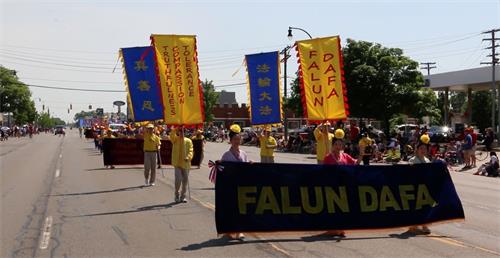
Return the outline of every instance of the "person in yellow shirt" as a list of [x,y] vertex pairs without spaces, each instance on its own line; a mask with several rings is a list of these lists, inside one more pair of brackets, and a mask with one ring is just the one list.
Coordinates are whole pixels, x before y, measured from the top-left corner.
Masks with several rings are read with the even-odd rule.
[[397,163],[402,160],[401,159],[400,145],[395,142],[391,142],[390,146],[389,144],[389,149],[384,159],[386,162],[391,163]]
[[170,134],[170,139],[172,143],[172,156],[171,160],[175,170],[175,202],[182,202],[186,203],[188,201],[185,197],[186,191],[189,184],[188,176],[191,165],[191,161],[193,157],[193,145],[191,139],[184,137],[184,128],[173,128]]
[[330,125],[329,121],[325,123],[321,124],[317,127],[315,128],[314,133],[313,131],[317,143],[316,150],[317,160],[317,164],[323,164],[323,161],[326,156],[330,153],[332,146],[332,141],[334,137],[333,133],[329,133]]
[[261,163],[274,163],[274,150],[277,146],[277,142],[276,142],[275,138],[270,135],[271,131],[271,127],[268,126],[264,128],[264,134],[258,133],[259,141],[260,145],[260,149]]
[[146,127],[144,134],[144,144],[143,148],[144,152],[144,166],[145,186],[154,186],[155,184],[157,151],[159,150],[161,143],[161,138],[154,133],[154,125],[148,124]]
[[359,145],[360,155],[363,161],[363,165],[369,165],[370,160],[373,154],[373,145],[372,147],[373,142],[371,138],[369,138],[368,133],[367,134],[366,132],[362,134],[362,137],[359,141]]
[[190,139],[195,140],[200,140],[202,141],[201,150],[201,154],[199,163],[198,168],[199,169],[204,157],[204,149],[205,139],[203,134],[203,130],[197,130],[195,135]]

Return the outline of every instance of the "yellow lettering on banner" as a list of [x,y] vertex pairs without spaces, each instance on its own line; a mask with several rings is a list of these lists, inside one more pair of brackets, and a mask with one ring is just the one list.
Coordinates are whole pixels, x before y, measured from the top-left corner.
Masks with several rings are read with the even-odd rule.
[[256,203],[256,199],[257,198],[248,196],[250,194],[254,194],[258,191],[256,187],[238,187],[238,201],[239,213],[242,214],[247,214],[247,205]]
[[148,66],[146,65],[144,60],[138,60],[140,61],[135,61],[135,65],[134,69],[139,72],[140,71],[146,71],[148,68]]
[[267,105],[263,106],[262,105],[259,109],[261,115],[270,115],[272,112],[272,108]]
[[419,184],[417,190],[417,196],[416,205],[415,209],[418,210],[422,208],[424,206],[429,205],[430,207],[434,207],[438,205],[429,192],[427,186],[424,184]]
[[145,111],[143,110],[148,110],[152,112],[154,112],[154,108],[152,106],[152,101],[143,101],[143,103],[142,110]]
[[399,187],[400,197],[403,209],[404,210],[410,210],[409,201],[410,200],[415,200],[415,195],[413,194],[408,194],[409,191],[414,191],[415,189],[413,185],[400,185]]
[[270,97],[269,93],[265,92],[262,92],[260,95],[259,101],[263,101],[267,100],[271,101],[271,97]]
[[281,196],[282,210],[283,214],[300,214],[301,212],[301,207],[297,206],[291,206],[290,202],[289,189],[288,187],[282,187],[280,188]]
[[323,195],[321,187],[314,187],[315,197],[315,206],[312,206],[310,201],[308,187],[300,187],[302,205],[305,211],[306,212],[312,214],[317,214],[323,211],[324,207]]
[[381,191],[380,198],[380,206],[379,211],[386,211],[388,207],[389,208],[392,208],[397,211],[401,210],[401,209],[394,196],[392,192],[388,186],[383,186]]
[[[378,199],[376,190],[373,187],[369,186],[359,186],[358,189],[359,198],[361,211],[364,212],[372,212],[377,210],[378,206]],[[368,203],[368,196],[370,196],[371,203]]]
[[138,89],[141,91],[149,91],[151,86],[149,85],[149,81],[141,80],[138,83]]
[[260,194],[255,213],[258,214],[263,214],[265,210],[269,210],[274,214],[280,214],[281,212],[279,208],[277,200],[271,187],[267,186],[263,186],[261,191]]
[[335,205],[343,212],[349,212],[349,205],[345,186],[340,186],[339,189],[339,194],[336,193],[332,188],[333,187],[325,187],[324,189],[326,198],[327,208],[329,213],[335,213]]
[[260,73],[266,73],[270,71],[270,67],[266,64],[260,64],[262,65],[257,65],[257,71]]
[[261,87],[269,87],[271,82],[271,79],[267,77],[263,78],[258,78],[258,86]]

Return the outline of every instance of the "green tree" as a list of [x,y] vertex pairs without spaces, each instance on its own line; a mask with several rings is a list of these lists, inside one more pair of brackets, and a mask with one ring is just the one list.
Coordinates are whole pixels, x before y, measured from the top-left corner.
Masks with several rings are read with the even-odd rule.
[[83,111],[84,110],[80,111],[81,112],[75,114],[74,116],[74,120],[75,122],[79,121],[80,118],[84,118],[83,119],[86,117],[93,117],[97,116],[96,112],[95,110],[89,111]]
[[480,91],[472,93],[472,119],[475,124],[480,130],[484,130],[486,128],[491,126],[491,110],[492,100],[490,91]]
[[205,118],[206,122],[212,122],[214,118],[213,111],[213,109],[216,104],[219,95],[218,94],[215,90],[215,88],[212,81],[205,80],[202,84],[203,95],[204,99],[204,104]]
[[[343,50],[345,79],[347,87],[351,116],[356,117],[366,117],[379,119],[383,121],[386,132],[389,128],[389,119],[396,114],[400,113],[414,116],[423,114],[427,108],[420,107],[415,109],[414,104],[424,98],[429,98],[431,94],[425,93],[420,93],[419,88],[424,83],[422,75],[419,70],[418,63],[403,55],[403,51],[398,48],[387,48],[375,43],[347,39],[347,45]],[[437,105],[437,99],[431,103],[427,105]]]
[[51,119],[49,114],[44,112],[39,114],[37,120],[37,124],[43,128],[50,128],[54,127],[55,124],[54,124],[52,119]]
[[452,112],[461,113],[465,112],[467,108],[467,93],[465,92],[452,92],[450,95],[450,100],[451,110]]
[[0,65],[0,94],[1,98],[0,105],[0,112],[12,112],[15,120],[17,124],[31,123],[35,121],[36,117],[36,111],[34,103],[31,99],[31,93],[28,87],[18,79],[15,70],[10,70]]
[[292,82],[290,85],[291,91],[290,96],[289,98],[284,100],[284,108],[286,109],[287,113],[291,113],[296,114],[300,118],[303,114],[303,109],[300,92],[300,88],[299,81],[298,72],[296,72],[296,77]]
[[440,109],[438,105],[438,99],[435,92],[427,88],[423,88],[423,89],[416,91],[417,96],[415,96],[412,107],[414,108],[410,112],[414,117],[421,118],[425,116],[430,117],[430,123],[434,125],[438,125],[442,124],[442,118]]

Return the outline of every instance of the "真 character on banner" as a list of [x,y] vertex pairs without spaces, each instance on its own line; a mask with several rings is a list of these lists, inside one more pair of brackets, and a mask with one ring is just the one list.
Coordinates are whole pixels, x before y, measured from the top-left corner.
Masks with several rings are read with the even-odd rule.
[[264,134],[262,134],[259,130],[258,135],[260,145],[260,149],[261,163],[274,163],[274,150],[277,146],[277,143],[274,137],[271,136],[271,127],[267,125],[264,129]]
[[146,127],[144,134],[144,148],[143,146],[144,153],[144,166],[145,186],[154,186],[155,184],[156,171],[157,153],[160,148],[161,144],[161,138],[154,133],[154,125],[149,123]]
[[[247,155],[245,151],[244,151],[239,148],[241,143],[241,134],[240,136],[241,128],[236,123],[230,127],[229,136],[229,140],[231,145],[230,149],[223,154],[220,161],[241,162],[250,162]],[[223,234],[231,239],[238,239],[243,240],[245,237],[243,233],[235,233],[231,234]]]
[[329,133],[330,128],[330,124],[327,120],[327,122],[321,124],[317,127],[315,129],[313,133],[315,137],[317,146],[316,149],[317,160],[317,164],[323,164],[323,161],[326,155],[330,153],[332,142],[334,135],[331,133]]
[[175,202],[179,203],[180,202],[187,203],[186,194],[187,188],[189,185],[189,171],[191,167],[191,161],[193,157],[193,145],[192,140],[184,136],[184,128],[173,128],[170,134],[170,139],[172,143],[172,156],[171,158],[172,166],[174,166],[175,172]]

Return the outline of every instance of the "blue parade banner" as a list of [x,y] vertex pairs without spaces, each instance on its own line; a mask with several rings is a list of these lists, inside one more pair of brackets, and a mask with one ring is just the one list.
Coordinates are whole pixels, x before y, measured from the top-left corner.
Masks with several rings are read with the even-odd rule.
[[278,52],[268,52],[270,53],[265,53],[246,55],[246,62],[248,75],[248,79],[250,111],[250,117],[252,125],[277,124],[281,123],[282,118],[281,107],[282,105],[281,100],[279,74],[279,56]]
[[292,231],[317,231],[396,228],[465,218],[461,202],[456,192],[450,175],[445,165],[441,163],[429,164],[382,166],[350,166],[291,164],[275,164],[222,162],[218,165],[220,170],[217,174],[216,183],[216,227],[218,233]]
[[163,107],[160,90],[156,75],[156,65],[154,55],[154,50],[150,47],[134,47],[132,48],[122,48],[121,53],[126,76],[126,81],[131,100],[133,117],[136,122],[158,120],[163,118]]

